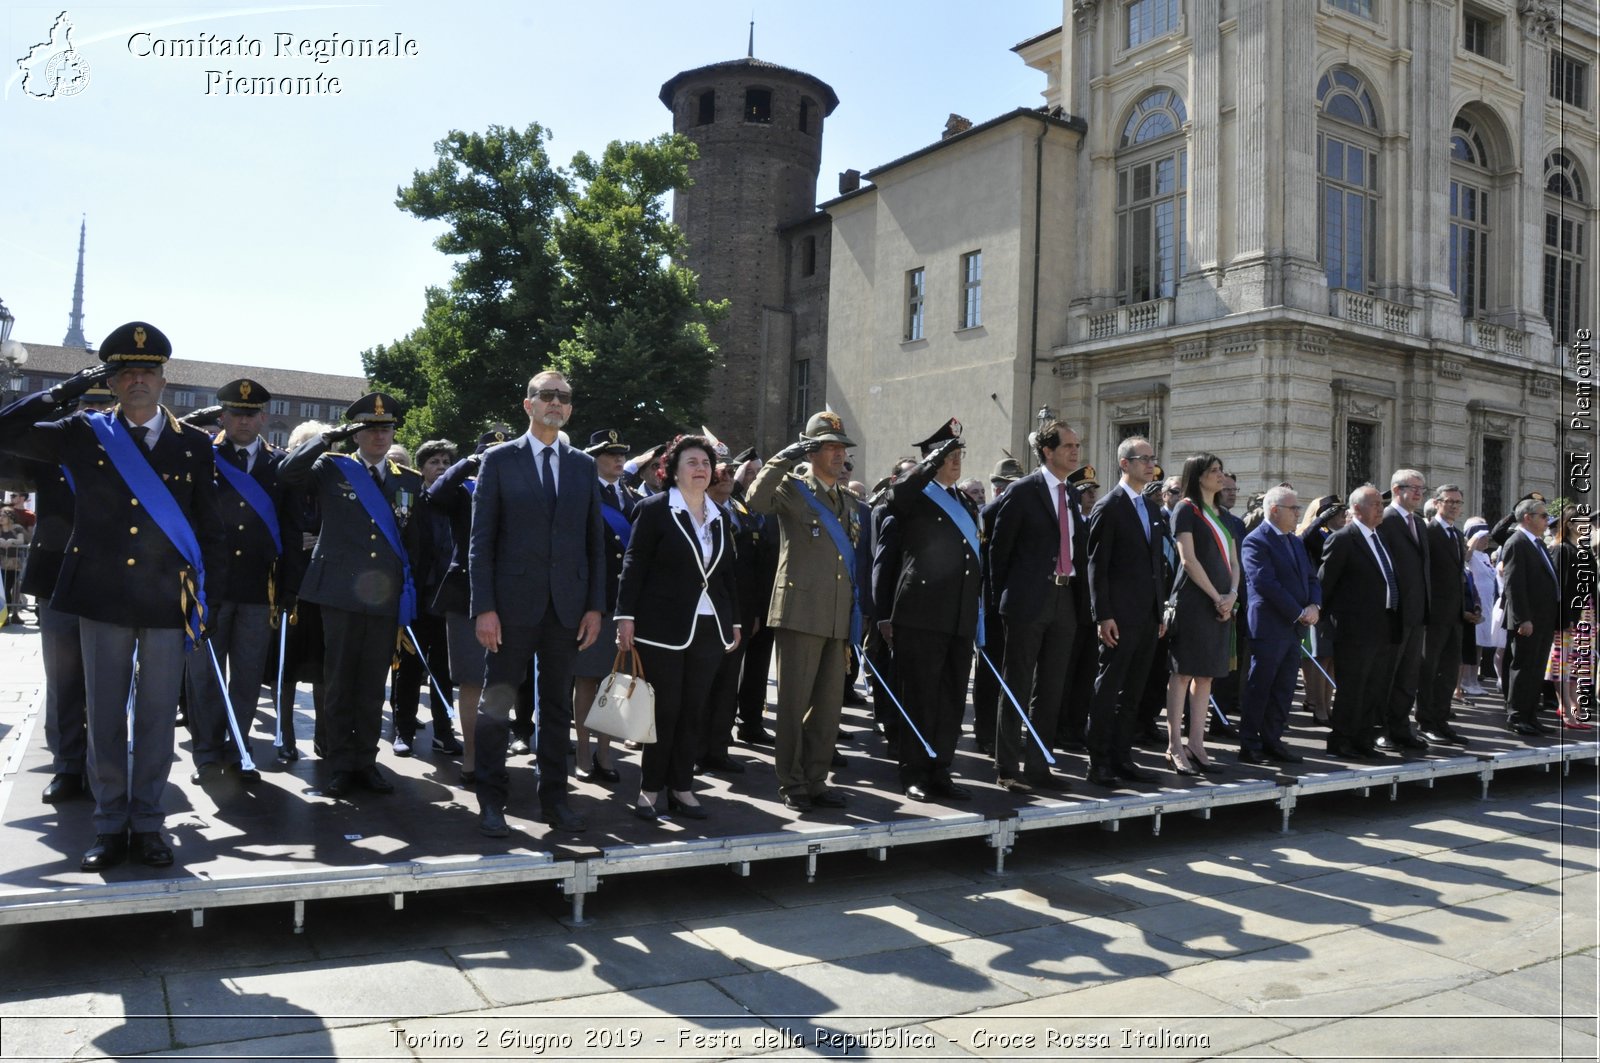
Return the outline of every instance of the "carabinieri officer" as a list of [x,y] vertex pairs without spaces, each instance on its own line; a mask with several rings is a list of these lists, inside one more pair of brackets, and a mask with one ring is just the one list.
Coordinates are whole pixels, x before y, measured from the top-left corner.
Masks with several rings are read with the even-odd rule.
[[[326,796],[342,797],[358,786],[375,793],[391,793],[394,785],[375,765],[387,676],[398,646],[398,634],[416,615],[417,595],[414,579],[426,554],[426,521],[412,519],[424,489],[420,472],[387,459],[401,411],[392,396],[373,392],[352,403],[345,412],[346,424],[309,440],[289,453],[279,470],[279,482],[289,486],[314,485],[322,520],[321,530],[299,596],[322,607],[325,647],[326,749],[332,773],[321,789]],[[327,452],[332,444],[353,437],[358,451],[354,456]]]
[[[210,439],[199,429],[179,424],[159,403],[172,344],[156,326],[136,321],[121,326],[103,341],[98,355],[106,365],[88,370],[0,411],[0,449],[65,466],[76,490],[75,522],[50,607],[78,616],[85,671],[89,741],[86,773],[95,802],[96,841],[80,861],[83,871],[105,871],[123,861],[131,850],[134,858],[149,866],[170,866],[174,856],[161,834],[164,817],[161,801],[173,757],[175,716],[186,651],[202,637],[207,593],[222,598],[227,568]],[[106,378],[120,405],[107,413],[79,412],[58,420],[37,419]],[[132,697],[131,771],[129,709],[136,664],[138,681]]]

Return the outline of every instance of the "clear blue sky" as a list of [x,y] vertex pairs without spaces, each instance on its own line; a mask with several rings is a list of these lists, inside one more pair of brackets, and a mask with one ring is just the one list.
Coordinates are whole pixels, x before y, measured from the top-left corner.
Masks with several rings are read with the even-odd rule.
[[[24,94],[14,61],[47,37],[61,5],[7,4],[0,20],[3,37],[0,297],[17,317],[14,339],[59,344],[67,328],[80,215],[88,220],[85,333],[92,344],[126,319],[149,319],[172,337],[176,356],[359,375],[359,351],[402,335],[417,323],[426,286],[448,281],[450,261],[431,246],[439,230],[394,208],[395,189],[433,161],[432,144],[450,130],[539,122],[555,134],[549,150],[557,163],[616,139],[647,139],[670,129],[670,115],[657,98],[661,84],[680,70],[743,56],[753,15],[756,57],[807,71],[832,85],[842,101],[826,130],[818,199],[831,198],[843,168],[867,169],[936,140],[950,111],[980,121],[1013,108],[1039,105],[1045,78],[1022,64],[1010,47],[1061,22],[1063,0],[1006,0],[993,4],[848,0],[661,3],[524,1],[273,6],[120,3],[68,8],[76,48],[89,65],[89,83],[71,97],[42,100]],[[326,63],[272,56],[280,32],[302,39],[401,36],[418,42],[415,58],[335,58]],[[207,94],[207,69],[249,76],[334,76],[342,83],[340,95],[273,97]],[[150,40],[198,37],[260,39],[263,56],[141,57]]]

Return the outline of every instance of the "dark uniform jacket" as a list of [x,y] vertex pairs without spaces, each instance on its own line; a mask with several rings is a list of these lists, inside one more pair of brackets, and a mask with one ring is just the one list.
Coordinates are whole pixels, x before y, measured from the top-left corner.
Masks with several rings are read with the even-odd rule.
[[[0,412],[0,448],[41,462],[65,465],[76,487],[75,519],[51,600],[53,609],[106,623],[127,627],[179,628],[185,625],[182,603],[182,575],[188,566],[144,506],[138,502],[101,445],[84,411],[55,420],[40,420],[60,411],[45,391],[23,398]],[[205,593],[214,599],[226,596],[228,573],[209,437],[201,430],[180,424],[163,408],[165,424],[152,450],[142,452],[168,488],[199,542],[206,571]]]
[[[933,468],[918,464],[890,486],[887,505],[898,526],[901,561],[889,618],[896,628],[916,628],[969,638],[976,635],[982,592],[981,563],[960,527],[923,489],[934,478]],[[951,495],[970,517],[975,530],[978,526],[978,512],[972,500],[957,490]]]
[[[762,575],[762,537],[764,533],[762,518],[750,513],[741,500],[734,498],[722,507],[724,518],[733,530],[734,568],[738,590],[737,620],[747,636],[754,631],[757,621],[763,620],[770,600],[771,582]],[[769,552],[775,568],[776,550],[775,542]]]
[[[253,508],[219,471],[216,478],[224,523],[229,573],[227,600],[235,603],[264,604],[269,603],[269,582],[277,579],[281,557],[271,533]],[[273,504],[275,512],[281,509],[282,493],[278,483],[278,469],[284,459],[284,452],[273,448],[262,439],[248,474],[264,491]],[[285,537],[284,548],[299,550],[300,540],[297,534],[292,543]],[[233,446],[224,439],[217,446],[231,450]],[[278,520],[281,535],[281,513]],[[222,460],[230,460],[224,453]]]
[[[321,520],[320,535],[298,592],[305,600],[334,608],[376,615],[396,615],[403,583],[403,565],[331,455],[326,454],[327,444],[317,435],[288,454],[278,469],[279,482],[289,487],[313,487]],[[420,600],[426,552],[426,521],[417,519],[416,508],[422,500],[422,478],[418,471],[386,460],[382,492],[395,514]],[[359,456],[350,457],[359,465]]]
[[[602,511],[605,539],[605,568],[606,576],[605,615],[611,615],[616,607],[618,590],[626,548],[620,536],[614,531]],[[621,513],[631,524],[640,501],[630,488],[620,480],[615,486],[621,501],[621,509],[616,508],[610,492],[603,483],[600,495],[602,506],[614,513]]]
[[432,612],[441,615],[448,613],[467,613],[470,605],[469,557],[471,524],[472,490],[468,485],[476,475],[478,462],[469,457],[459,460],[425,489],[425,504],[430,508],[447,519],[450,527],[450,557],[429,605]]
[[52,598],[73,526],[75,500],[65,472],[59,465],[23,460],[20,468],[34,485],[36,522],[26,564],[21,575],[20,590],[45,602]]

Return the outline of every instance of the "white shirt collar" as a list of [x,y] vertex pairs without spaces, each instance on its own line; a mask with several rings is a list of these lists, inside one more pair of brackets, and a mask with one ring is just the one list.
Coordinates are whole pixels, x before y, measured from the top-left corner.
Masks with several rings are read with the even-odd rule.
[[[720,517],[720,508],[711,500],[709,495],[704,495],[703,500],[703,527],[708,527]],[[677,487],[673,485],[668,491],[669,507],[675,511],[690,513],[686,501]]]
[[1142,498],[1142,491],[1134,488],[1127,481],[1119,481],[1118,488],[1124,491],[1130,499],[1136,502]]

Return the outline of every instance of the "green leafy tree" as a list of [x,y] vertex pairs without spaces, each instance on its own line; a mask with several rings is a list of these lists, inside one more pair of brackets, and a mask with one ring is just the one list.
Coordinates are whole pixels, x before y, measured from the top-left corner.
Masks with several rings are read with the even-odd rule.
[[651,438],[697,423],[715,355],[706,328],[726,307],[698,300],[695,276],[672,260],[682,250],[682,235],[665,215],[665,193],[688,182],[687,167],[696,149],[687,139],[673,134],[644,143],[612,142],[598,159],[579,153],[568,172],[552,166],[545,148],[548,132],[532,123],[523,132],[494,125],[482,134],[453,131],[435,145],[437,163],[398,191],[397,206],[419,218],[446,222],[449,227],[434,244],[456,260],[448,287],[428,289],[423,323],[404,338],[362,354],[368,376],[408,403],[401,441],[443,436],[466,444],[491,423],[518,423],[526,379],[546,364],[562,367],[580,396],[572,437],[580,441],[586,426],[614,425]]

